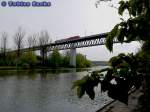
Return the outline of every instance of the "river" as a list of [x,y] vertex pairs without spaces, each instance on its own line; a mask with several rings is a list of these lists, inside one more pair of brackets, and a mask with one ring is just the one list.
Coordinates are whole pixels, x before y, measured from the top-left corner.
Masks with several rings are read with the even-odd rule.
[[6,70],[8,71],[2,70],[0,72],[0,112],[94,112],[110,101],[111,99],[107,97],[106,93],[101,93],[100,88],[95,88],[96,92],[96,97],[94,100],[90,100],[87,95],[80,99],[76,96],[76,91],[71,89],[72,83],[74,81],[78,79],[79,79],[85,75],[90,71],[95,70],[102,68],[103,67],[92,67],[94,68],[82,69],[57,69],[29,71],[23,70],[18,71],[14,70]]

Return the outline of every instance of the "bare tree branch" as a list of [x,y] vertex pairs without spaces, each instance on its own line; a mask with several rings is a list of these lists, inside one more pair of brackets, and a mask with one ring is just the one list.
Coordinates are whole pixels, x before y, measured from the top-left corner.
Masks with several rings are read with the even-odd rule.
[[28,42],[27,40],[28,44],[27,42],[29,48],[31,48],[37,45],[37,40],[39,35],[38,34],[34,34],[28,37]]
[[44,45],[51,43],[52,41],[50,38],[50,37],[47,31],[41,31],[39,37],[39,44],[38,42],[39,45],[41,50],[42,60],[43,66],[45,62],[44,61],[46,57],[47,59],[47,50],[48,50]]
[[1,52],[2,52],[4,57],[5,57],[7,48],[8,36],[9,35],[5,32],[3,32],[1,36]]
[[40,32],[39,41],[39,45],[42,46],[47,44],[51,42],[51,41],[50,39],[49,41],[50,37],[47,31],[42,31]]
[[19,58],[20,55],[20,51],[22,47],[23,49],[23,39],[25,36],[25,32],[20,26],[14,36],[14,42],[17,49],[17,55]]

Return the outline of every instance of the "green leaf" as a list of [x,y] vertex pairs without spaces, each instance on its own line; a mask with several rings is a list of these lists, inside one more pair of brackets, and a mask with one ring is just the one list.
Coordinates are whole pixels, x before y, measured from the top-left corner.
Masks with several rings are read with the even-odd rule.
[[118,11],[119,14],[122,15],[125,9],[125,2],[121,0],[119,3],[120,5]]
[[135,3],[135,0],[130,0],[129,3],[130,7],[129,10],[129,14],[133,16],[136,16],[136,9],[137,7]]
[[111,69],[108,69],[107,73],[104,79],[106,81],[110,81],[112,78],[112,76],[114,72],[114,70],[110,68]]
[[93,88],[90,88],[86,89],[86,92],[89,97],[93,100],[95,97],[95,93]]
[[119,72],[119,76],[122,77],[126,77],[128,74],[128,70],[130,70],[126,67],[127,68],[122,68]]
[[73,84],[72,89],[73,89],[78,86],[82,86],[86,84],[88,80],[89,76],[84,76],[82,79],[74,81]]
[[82,97],[85,93],[85,88],[81,87],[77,87],[77,95],[79,98],[83,98]]
[[103,72],[107,71],[111,68],[103,68],[105,69],[101,69],[100,72],[100,73]]
[[111,31],[110,33],[112,37],[115,37],[118,31],[118,28],[120,24],[119,24],[115,25],[115,26]]
[[113,50],[113,40],[114,36],[113,38],[110,34],[106,37],[106,44],[105,44],[107,48],[110,52]]
[[118,30],[118,28],[120,24],[119,24],[115,25],[115,26],[111,31],[106,38],[106,43],[105,44],[107,48],[110,52],[113,50],[113,40],[117,34]]
[[119,40],[122,44],[123,43],[125,34],[126,33],[124,28],[121,28],[118,32],[117,36],[118,42]]
[[123,61],[123,59],[121,57],[117,56],[113,57],[109,60],[110,65],[114,68],[118,68]]

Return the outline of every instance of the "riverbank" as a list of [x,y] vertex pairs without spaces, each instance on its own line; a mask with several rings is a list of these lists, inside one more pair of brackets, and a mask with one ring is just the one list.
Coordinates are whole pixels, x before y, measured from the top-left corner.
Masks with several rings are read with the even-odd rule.
[[134,112],[137,108],[138,103],[138,99],[142,94],[143,93],[139,90],[136,90],[136,91],[129,95],[129,98],[128,105],[125,104],[115,100],[113,101],[108,105],[104,106],[104,108],[102,108],[95,112]]
[[[36,66],[31,68],[27,67],[22,67],[18,66],[20,67],[12,66],[0,66],[0,70],[34,70],[45,69],[43,70],[50,69],[54,69],[52,70],[57,69],[87,69],[85,70],[93,68],[98,68],[99,66],[83,67],[85,68],[75,67],[70,67],[72,66],[68,67],[50,67]],[[101,66],[102,68],[106,66]]]
[[42,72],[42,71],[55,73],[59,73],[63,72],[61,73],[73,71],[75,72],[79,72],[86,71],[87,73],[94,70],[100,70],[98,69],[102,67],[97,66],[88,68],[79,68],[65,67],[52,68],[50,67],[40,67],[40,66],[32,68],[25,68],[21,67],[9,66],[5,67],[7,66],[1,66],[0,68],[0,72],[5,72],[3,73],[10,71],[19,71],[34,72]]
[[61,69],[72,68],[76,68],[74,67],[56,67],[54,68],[50,67],[46,67],[38,66],[30,68],[28,67],[23,67],[9,66],[2,66],[1,65],[0,70],[19,70],[17,69],[22,70],[32,70],[36,69],[34,70],[39,69]]

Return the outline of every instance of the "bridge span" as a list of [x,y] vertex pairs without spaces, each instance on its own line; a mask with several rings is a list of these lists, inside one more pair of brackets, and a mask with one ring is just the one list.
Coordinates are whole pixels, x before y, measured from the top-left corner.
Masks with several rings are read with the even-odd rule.
[[[47,55],[47,52],[52,51],[55,49],[62,50],[70,49],[70,65],[76,67],[76,48],[89,47],[94,46],[103,45],[105,44],[106,36],[109,34],[107,33],[102,33],[100,34],[99,34],[88,36],[83,37],[76,39],[57,42],[56,41],[53,43],[48,44],[41,46],[34,46],[30,48],[25,48],[21,49],[21,52],[26,52],[30,50],[35,51],[40,50],[40,52],[43,58]],[[116,40],[114,40],[114,43],[118,43],[118,41]],[[17,50],[12,50],[14,51],[9,51],[12,52],[17,52]]]

